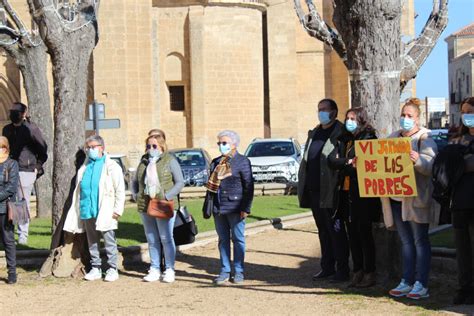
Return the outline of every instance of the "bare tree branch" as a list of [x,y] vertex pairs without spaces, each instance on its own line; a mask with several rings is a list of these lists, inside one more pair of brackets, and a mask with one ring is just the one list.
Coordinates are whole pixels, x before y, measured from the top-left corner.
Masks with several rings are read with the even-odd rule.
[[335,28],[330,27],[321,17],[316,8],[312,0],[305,0],[309,10],[309,14],[305,14],[301,6],[301,0],[294,0],[294,6],[299,20],[302,25],[309,35],[316,38],[321,41],[330,46],[336,51],[345,64],[347,63],[347,54],[345,45],[340,35]]
[[401,58],[403,63],[400,81],[401,91],[411,79],[415,78],[418,71],[425,61],[433,49],[441,34],[447,25],[448,21],[448,0],[433,0],[433,9],[420,35],[411,43],[410,47]]

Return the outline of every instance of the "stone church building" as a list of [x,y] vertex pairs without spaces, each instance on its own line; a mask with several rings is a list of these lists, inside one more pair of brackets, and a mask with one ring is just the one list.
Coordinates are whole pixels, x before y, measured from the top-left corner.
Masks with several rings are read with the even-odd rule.
[[[100,41],[93,54],[89,86],[91,99],[105,104],[106,118],[120,119],[122,128],[101,131],[110,152],[126,154],[135,163],[144,149],[144,140],[149,129],[160,128],[166,131],[169,147],[202,147],[216,155],[216,134],[223,129],[234,129],[241,135],[241,152],[255,137],[294,137],[303,143],[309,129],[317,124],[316,106],[319,99],[333,97],[340,106],[340,117],[348,107],[350,95],[347,71],[337,55],[316,39],[309,37],[297,20],[292,0],[112,0],[101,2],[99,13]],[[13,61],[2,52],[0,70],[0,121],[8,121],[8,107],[15,100],[27,101],[22,88],[21,77]],[[414,34],[414,0],[402,0],[404,4],[402,31],[405,37],[412,38]],[[332,7],[330,0],[314,0],[326,21],[331,21]],[[24,6],[25,0],[13,0],[14,7]],[[21,16],[28,16],[24,7],[18,10]]]

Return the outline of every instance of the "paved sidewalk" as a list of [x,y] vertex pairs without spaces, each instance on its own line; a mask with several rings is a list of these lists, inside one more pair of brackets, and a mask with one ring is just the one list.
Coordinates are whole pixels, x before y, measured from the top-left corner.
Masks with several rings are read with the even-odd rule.
[[[100,281],[90,282],[68,279],[37,279],[36,273],[24,272],[20,274],[20,283],[14,286],[0,285],[0,315],[17,314],[153,314],[159,313],[172,314],[245,314],[249,315],[264,314],[309,315],[340,314],[355,315],[436,314],[438,309],[449,304],[454,283],[454,276],[449,277],[448,286],[439,286],[446,283],[446,278],[433,278],[431,298],[421,302],[409,301],[405,299],[395,300],[387,297],[386,290],[394,284],[384,284],[369,290],[349,290],[343,285],[335,286],[327,281],[316,283],[311,281],[311,277],[318,269],[319,245],[313,224],[305,224],[281,230],[272,230],[249,236],[247,240],[246,275],[247,280],[243,286],[230,285],[219,287],[212,286],[211,280],[219,270],[218,252],[216,243],[185,250],[178,258],[177,267],[177,280],[174,284],[146,283],[140,281],[146,270],[145,266],[130,270],[122,271],[120,280],[114,283],[108,283]],[[474,310],[474,306],[457,308],[452,310],[466,313]],[[5,275],[5,270],[1,270],[1,276]]]

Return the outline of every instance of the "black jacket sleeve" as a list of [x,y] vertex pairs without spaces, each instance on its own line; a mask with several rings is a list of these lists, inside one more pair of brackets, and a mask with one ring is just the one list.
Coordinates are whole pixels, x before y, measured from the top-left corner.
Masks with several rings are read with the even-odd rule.
[[254,195],[254,183],[251,165],[250,160],[246,157],[242,156],[243,160],[241,164],[240,176],[242,185],[243,193],[242,203],[241,206],[241,210],[249,214],[250,214]]
[[19,169],[18,164],[15,160],[10,160],[6,163],[5,168],[7,168],[6,173],[8,173],[8,178],[3,188],[3,190],[0,190],[0,202],[2,202],[9,198],[13,197],[16,194],[18,186],[19,174]]
[[342,156],[342,150],[343,152],[345,146],[344,145],[341,141],[338,141],[336,146],[329,156],[328,157],[328,165],[331,169],[336,170],[340,170],[344,169],[347,165],[346,164],[348,160],[343,154]]
[[34,154],[36,155],[37,159],[37,164],[36,168],[38,171],[42,169],[43,164],[47,161],[48,157],[47,153],[48,147],[39,128],[34,124],[30,123],[29,127],[31,132],[31,136],[34,150]]

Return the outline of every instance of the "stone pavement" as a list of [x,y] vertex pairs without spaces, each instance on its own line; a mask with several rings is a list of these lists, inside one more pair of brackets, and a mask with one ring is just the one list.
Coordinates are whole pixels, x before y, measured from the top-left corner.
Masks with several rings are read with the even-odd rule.
[[[145,283],[140,280],[146,271],[146,266],[133,267],[121,272],[120,280],[112,284],[100,281],[90,282],[68,279],[37,279],[36,272],[21,272],[19,285],[11,286],[0,284],[0,315],[15,314],[144,314],[160,313],[171,314],[273,314],[309,315],[340,314],[361,315],[430,314],[460,312],[469,313],[474,311],[474,306],[468,307],[444,308],[445,312],[438,312],[439,309],[449,305],[455,280],[455,276],[432,276],[431,298],[420,302],[389,298],[385,293],[394,283],[381,284],[372,289],[350,290],[344,285],[335,285],[325,281],[314,283],[310,277],[318,270],[320,251],[314,224],[304,224],[280,230],[270,230],[247,237],[246,280],[244,285],[237,286],[232,284],[218,287],[212,285],[212,279],[219,270],[218,250],[215,243],[184,250],[178,257],[177,268],[177,281],[173,284]],[[0,275],[6,275],[3,269]]]

